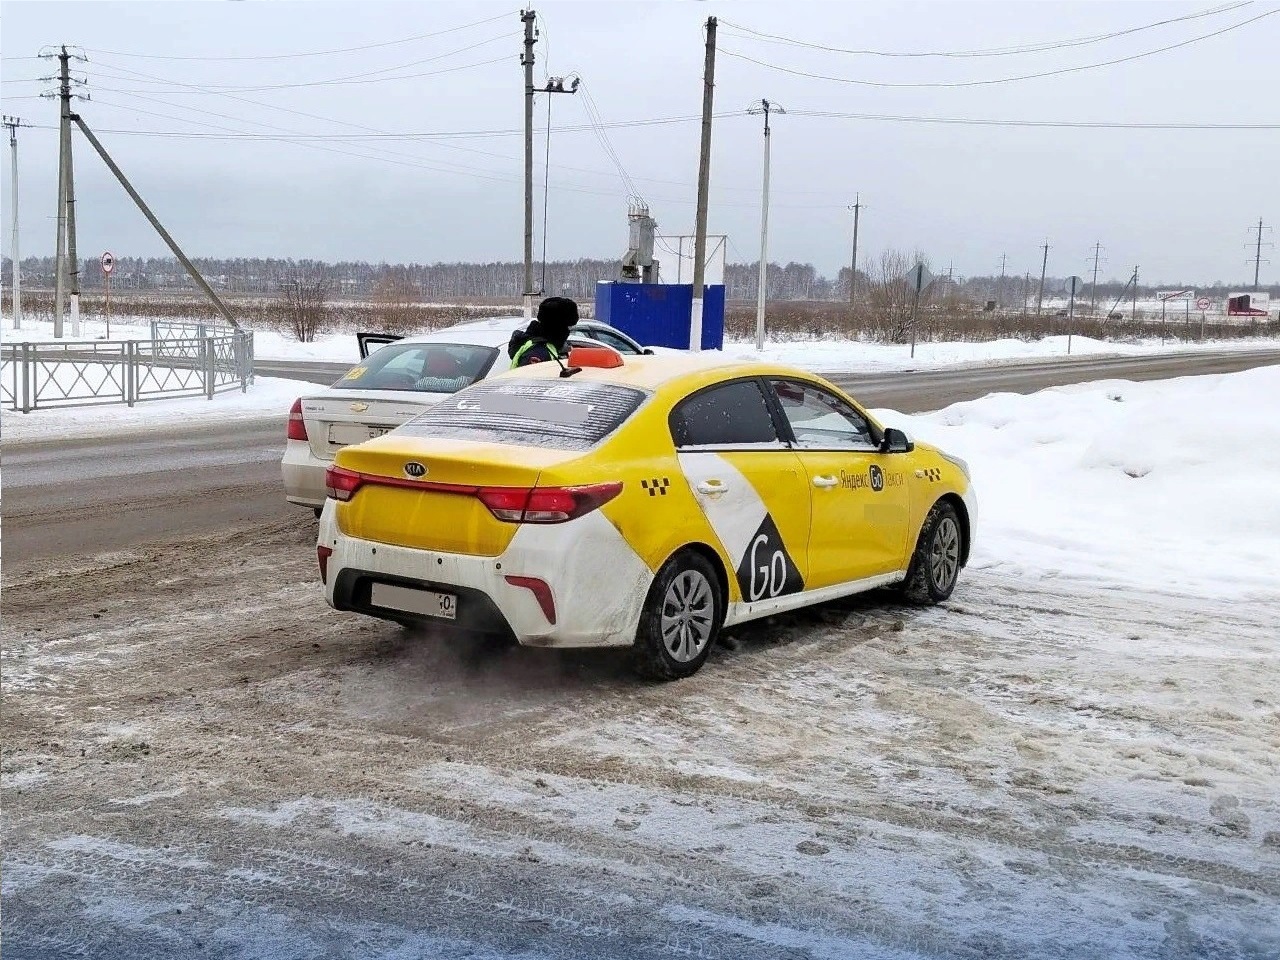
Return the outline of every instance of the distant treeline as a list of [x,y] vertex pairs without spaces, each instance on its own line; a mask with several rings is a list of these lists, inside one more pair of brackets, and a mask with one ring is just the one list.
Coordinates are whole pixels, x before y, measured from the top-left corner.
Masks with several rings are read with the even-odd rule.
[[[249,258],[195,258],[194,263],[214,288],[231,295],[274,295],[300,275],[324,279],[328,297],[336,299],[393,299],[400,302],[444,302],[482,298],[501,300],[518,298],[523,291],[523,264],[516,262],[410,264]],[[769,264],[767,298],[772,301],[848,300],[850,268],[843,267],[834,279],[821,275],[811,263]],[[581,259],[535,265],[534,282],[546,295],[559,294],[592,301],[597,282],[618,279],[617,260]],[[118,257],[112,279],[113,290],[175,292],[196,289],[176,259]],[[1038,294],[1039,278],[1014,277],[982,276],[944,280],[947,294],[975,301],[998,300],[1006,307]],[[731,300],[754,300],[757,294],[758,264],[732,262],[725,267],[726,296]],[[54,286],[53,257],[23,258],[23,281],[33,288]],[[89,258],[81,263],[81,286],[84,291],[101,290],[104,278],[97,259]],[[1215,299],[1250,286],[1216,281],[1211,286],[1184,285]],[[1126,284],[1122,281],[1099,282],[1096,296],[1101,301],[1118,297]],[[1138,287],[1139,298],[1179,287],[1178,283]],[[872,281],[884,282],[872,265],[872,277],[858,270],[858,290],[865,290]],[[1061,296],[1062,279],[1046,279],[1045,298]],[[3,281],[7,288],[11,281],[11,261],[3,259]],[[1280,284],[1262,288],[1280,299]],[[1080,298],[1094,296],[1087,284]]]

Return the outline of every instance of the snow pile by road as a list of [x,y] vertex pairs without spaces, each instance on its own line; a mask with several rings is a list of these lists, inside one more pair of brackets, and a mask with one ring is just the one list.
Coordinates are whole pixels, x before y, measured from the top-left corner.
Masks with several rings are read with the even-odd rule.
[[886,423],[903,425],[919,439],[934,443],[969,462],[979,494],[981,517],[975,565],[1040,576],[1066,576],[1168,590],[1229,596],[1280,590],[1280,565],[1275,558],[1280,539],[1280,502],[1273,493],[1280,466],[1280,367],[1271,366],[1234,374],[1141,383],[1110,381],[1048,389],[1032,395],[998,394],[913,418],[885,410],[875,412]]

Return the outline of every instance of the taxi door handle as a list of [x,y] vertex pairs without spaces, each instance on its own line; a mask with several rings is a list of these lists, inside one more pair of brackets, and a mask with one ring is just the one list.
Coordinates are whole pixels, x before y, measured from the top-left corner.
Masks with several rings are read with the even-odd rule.
[[834,476],[824,475],[814,476],[812,481],[813,485],[820,488],[831,488],[839,485],[839,479]]
[[728,490],[728,486],[722,481],[717,479],[708,479],[698,483],[696,489],[701,493],[712,496],[724,494]]

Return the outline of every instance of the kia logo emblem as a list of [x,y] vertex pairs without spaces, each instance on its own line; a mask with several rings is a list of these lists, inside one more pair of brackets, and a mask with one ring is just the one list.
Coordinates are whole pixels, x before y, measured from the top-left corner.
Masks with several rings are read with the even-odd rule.
[[404,464],[404,472],[409,476],[413,478],[420,478],[426,475],[428,471],[426,466],[419,462],[411,461]]

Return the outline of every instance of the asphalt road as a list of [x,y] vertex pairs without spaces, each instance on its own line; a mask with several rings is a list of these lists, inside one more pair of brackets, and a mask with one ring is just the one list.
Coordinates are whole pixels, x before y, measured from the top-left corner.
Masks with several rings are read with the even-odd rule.
[[[185,538],[270,519],[309,519],[307,512],[284,502],[278,464],[284,444],[284,411],[280,416],[211,428],[174,430],[109,439],[4,445],[4,561],[13,569],[41,559],[124,549],[155,540]],[[1000,391],[1027,393],[1055,385],[1107,379],[1147,380],[1231,372],[1280,362],[1280,350],[1116,358],[1082,358],[971,368],[867,375],[831,374],[831,378],[868,406],[918,412]],[[257,365],[259,374],[331,383],[347,365],[275,362]]]

